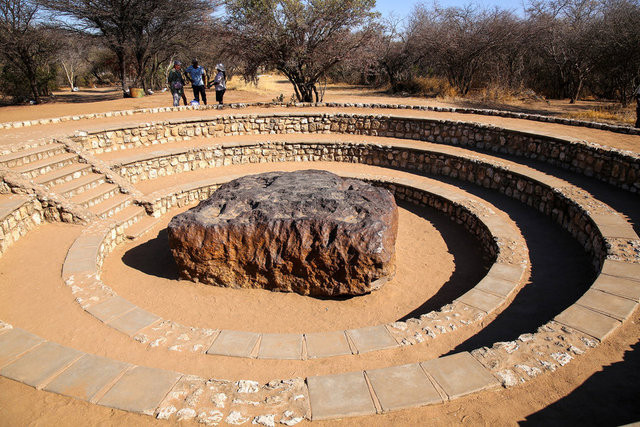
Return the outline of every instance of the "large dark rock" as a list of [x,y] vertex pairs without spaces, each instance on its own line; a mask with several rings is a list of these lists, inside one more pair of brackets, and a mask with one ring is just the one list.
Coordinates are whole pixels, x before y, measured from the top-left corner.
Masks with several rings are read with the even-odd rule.
[[277,172],[243,177],[221,186],[211,197],[194,208],[173,218],[168,227],[169,243],[182,278],[215,285],[238,288],[260,288],[318,296],[358,295],[377,289],[395,272],[395,242],[397,234],[398,211],[392,193],[355,179],[345,179],[325,171],[307,170],[289,173]]

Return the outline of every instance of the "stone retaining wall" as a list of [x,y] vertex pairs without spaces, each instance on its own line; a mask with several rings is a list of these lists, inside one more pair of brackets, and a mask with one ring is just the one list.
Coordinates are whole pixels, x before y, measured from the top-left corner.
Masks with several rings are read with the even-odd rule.
[[25,199],[23,203],[9,212],[3,213],[0,219],[0,256],[2,256],[10,246],[24,236],[31,230],[41,224],[45,219],[44,211],[41,203],[36,199],[32,197]]
[[[359,163],[405,170],[425,174],[445,176],[470,182],[483,187],[493,189],[522,202],[550,217],[575,237],[594,260],[594,267],[599,270],[605,257],[605,241],[587,212],[592,207],[579,205],[571,199],[582,192],[558,179],[528,169],[522,173],[469,156],[455,155],[440,151],[362,143],[277,143],[246,144],[234,147],[203,149],[185,154],[160,157],[121,167],[118,172],[128,177],[137,176],[155,177],[195,169],[234,164],[287,161],[329,161]],[[149,200],[145,201],[149,214],[158,210],[163,213],[170,207],[178,205],[181,199],[206,198],[207,191],[214,191],[212,187],[199,193],[190,192],[173,201],[159,201],[157,206],[149,207]]]
[[375,115],[337,114],[274,114],[270,115],[253,115],[227,116],[210,120],[166,121],[133,127],[94,132],[79,132],[73,139],[95,154],[190,139],[194,137],[220,137],[236,135],[305,133],[326,134],[337,133],[399,138],[432,142],[531,158],[599,179],[634,193],[640,192],[640,155],[581,141],[573,141],[472,123]]
[[260,102],[254,103],[236,103],[221,105],[165,107],[159,107],[116,111],[100,113],[95,113],[22,121],[0,123],[0,128],[16,128],[55,123],[113,117],[129,116],[137,114],[153,114],[189,110],[210,110],[241,109],[254,107],[263,108],[273,107],[278,108],[307,108],[311,107],[322,108],[352,108],[375,109],[406,109],[420,111],[427,111],[494,116],[560,124],[566,125],[599,129],[623,134],[640,135],[640,129],[629,126],[618,125],[535,114],[531,114],[500,110],[428,106],[395,104],[361,103],[305,103],[283,104]]

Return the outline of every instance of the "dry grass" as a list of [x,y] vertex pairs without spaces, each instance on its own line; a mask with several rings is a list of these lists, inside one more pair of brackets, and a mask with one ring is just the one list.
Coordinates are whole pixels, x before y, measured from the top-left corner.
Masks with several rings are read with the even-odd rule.
[[454,98],[457,94],[456,89],[452,87],[446,79],[441,77],[420,77],[414,80],[419,89],[418,93],[423,96],[429,97],[446,98]]
[[257,85],[252,82],[246,82],[241,76],[235,76],[227,81],[227,89],[232,90],[250,92],[256,92],[264,94],[283,93],[286,99],[292,91],[292,87],[285,77],[278,75],[267,75],[259,75]]
[[591,109],[587,109],[569,112],[563,115],[565,117],[575,119],[600,122],[613,123],[617,124],[622,123],[632,125],[635,123],[635,112],[633,106],[623,107],[614,103],[613,105],[602,106]]

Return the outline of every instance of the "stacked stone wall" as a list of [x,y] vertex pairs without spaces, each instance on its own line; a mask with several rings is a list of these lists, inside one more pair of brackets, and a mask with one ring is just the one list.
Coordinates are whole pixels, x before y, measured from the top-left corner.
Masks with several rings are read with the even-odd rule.
[[541,161],[599,179],[634,193],[640,192],[640,155],[580,141],[572,141],[472,123],[373,115],[341,114],[275,114],[266,116],[254,115],[227,116],[209,120],[170,121],[146,124],[134,127],[87,133],[81,131],[73,139],[95,154],[187,140],[200,137],[221,137],[237,135],[271,135],[295,133],[328,134],[332,133],[389,137],[425,141],[524,157]]
[[0,220],[0,256],[2,256],[10,246],[23,237],[30,231],[42,223],[45,219],[45,213],[41,204],[36,198],[30,198],[10,212],[6,212]]
[[[299,162],[328,161],[360,163],[404,170],[416,173],[454,178],[495,190],[530,206],[551,218],[574,236],[587,252],[594,256],[594,268],[599,269],[605,257],[605,242],[589,215],[589,206],[582,206],[572,200],[576,189],[570,194],[564,194],[567,187],[562,186],[563,182],[539,173],[535,180],[524,171],[513,171],[508,168],[469,157],[458,156],[451,154],[414,148],[368,144],[320,143],[264,143],[234,147],[213,147],[184,155],[184,162],[180,162],[181,155],[171,155],[122,166],[118,172],[130,178],[144,176],[148,179],[199,168],[217,167],[225,165],[267,162]],[[179,200],[205,199],[215,188],[204,189],[193,189]],[[158,207],[163,214],[169,208],[180,204],[177,198],[175,202],[162,201]],[[154,208],[147,207],[148,212],[155,212]]]

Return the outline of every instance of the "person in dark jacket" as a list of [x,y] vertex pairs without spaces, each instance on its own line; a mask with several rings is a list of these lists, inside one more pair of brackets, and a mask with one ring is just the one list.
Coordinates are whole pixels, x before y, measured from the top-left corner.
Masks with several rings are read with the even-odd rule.
[[182,98],[184,105],[187,105],[187,101],[186,97],[184,93],[184,87],[185,83],[183,75],[181,69],[181,65],[182,65],[180,61],[174,61],[174,68],[169,72],[168,79],[168,83],[173,99],[173,107],[179,106],[180,99]]
[[217,74],[214,79],[213,84],[215,86],[216,96],[216,100],[219,104],[223,104],[223,97],[226,90],[226,74],[224,65],[220,63],[216,67]]

